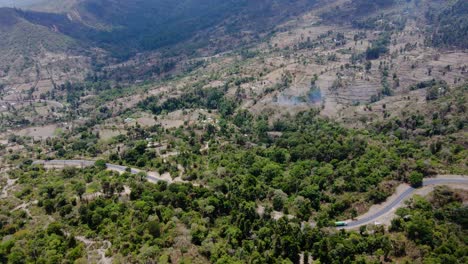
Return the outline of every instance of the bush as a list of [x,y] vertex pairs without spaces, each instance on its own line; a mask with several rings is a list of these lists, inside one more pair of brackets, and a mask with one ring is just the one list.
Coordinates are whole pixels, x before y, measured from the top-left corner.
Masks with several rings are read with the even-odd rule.
[[97,160],[95,163],[95,167],[99,169],[100,170],[105,170],[107,167],[106,162],[103,160]]

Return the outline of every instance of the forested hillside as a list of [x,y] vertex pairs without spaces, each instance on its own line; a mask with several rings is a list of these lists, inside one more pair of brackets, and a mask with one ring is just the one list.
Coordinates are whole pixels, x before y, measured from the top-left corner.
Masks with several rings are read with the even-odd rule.
[[134,0],[25,0],[21,8],[0,8],[0,263],[71,263],[252,264],[431,263],[464,264],[468,262],[468,126],[468,54],[466,48],[467,1],[421,0]]
[[468,37],[466,33],[468,30],[468,3],[462,0],[458,0],[453,4],[441,9],[436,9],[428,11],[427,16],[432,23],[432,35],[430,39],[434,45],[441,47],[453,47],[468,48]]
[[[185,130],[175,129],[165,132],[157,127],[146,129],[137,127],[126,136],[116,137],[110,147],[109,161],[175,174],[182,166],[185,180],[199,182],[199,187],[186,183],[147,183],[145,174],[115,173],[107,171],[100,160],[91,168],[66,168],[61,171],[46,171],[40,166],[32,165],[28,157],[9,154],[5,157],[21,167],[10,172],[10,177],[18,181],[14,199],[2,202],[2,235],[11,237],[0,245],[0,260],[12,263],[48,260],[59,262],[64,259],[82,262],[96,250],[118,262],[143,262],[156,260],[161,263],[192,261],[199,263],[298,263],[301,252],[317,261],[328,263],[396,261],[451,260],[455,263],[464,263],[466,246],[463,242],[463,220],[467,209],[461,205],[461,193],[438,188],[427,201],[416,196],[407,209],[399,210],[388,231],[380,226],[362,227],[359,232],[333,231],[334,221],[356,216],[370,204],[384,201],[397,181],[406,181],[417,187],[423,177],[456,160],[443,160],[412,140],[399,140],[363,131],[351,131],[309,112],[278,121],[270,128],[265,117],[255,118],[244,112],[239,112],[226,120],[219,130],[207,127],[202,134],[195,135],[196,126]],[[48,142],[49,146],[57,151],[57,157],[94,154],[89,143],[97,139],[82,126],[80,139],[55,139]],[[137,132],[156,141],[173,138],[171,145],[182,152],[164,161],[145,141],[138,140]],[[112,145],[118,142],[128,144],[127,150],[119,154]],[[284,135],[272,140],[266,132],[272,129]],[[206,142],[210,143],[209,152],[200,154],[200,147]],[[46,229],[40,224],[53,220]],[[245,138],[236,133],[237,128],[241,130]],[[259,147],[263,142],[269,147]],[[435,238],[440,231],[445,234]]]
[[[33,24],[47,27],[86,44],[105,48],[111,51],[116,57],[127,57],[139,51],[152,50],[176,44],[200,34],[205,34],[209,33],[213,36],[224,37],[240,33],[240,31],[252,31],[256,33],[261,33],[287,18],[301,13],[304,8],[311,7],[316,1],[273,1],[269,0],[255,1],[227,1],[213,0],[200,2],[196,0],[172,1],[161,0],[155,1],[141,0],[137,1],[93,0],[77,1],[68,14],[62,13],[57,14],[31,11],[17,11],[18,15]],[[197,45],[207,45],[206,41]]]

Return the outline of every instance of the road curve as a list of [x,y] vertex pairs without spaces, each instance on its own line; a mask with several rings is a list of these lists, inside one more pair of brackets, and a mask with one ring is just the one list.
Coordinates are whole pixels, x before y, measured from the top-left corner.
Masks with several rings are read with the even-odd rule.
[[[387,203],[383,208],[376,212],[368,216],[364,217],[359,217],[354,221],[345,221],[348,225],[344,228],[350,229],[362,226],[367,224],[374,223],[378,218],[383,216],[395,209],[403,206],[403,202],[413,195],[417,189],[407,186],[405,190],[397,197],[385,202],[384,204]],[[429,178],[423,180],[423,187],[437,185],[457,184],[468,185],[468,177],[460,176],[456,178]]]
[[[153,182],[164,181],[169,183],[178,182],[185,182],[183,181],[174,181],[170,179],[160,176],[159,173],[153,172],[147,172],[142,170],[114,164],[106,163],[107,169],[121,173],[128,172],[135,174],[142,172],[146,174],[148,180]],[[56,167],[89,167],[95,165],[95,161],[85,160],[39,160],[32,163],[34,165],[40,165]]]

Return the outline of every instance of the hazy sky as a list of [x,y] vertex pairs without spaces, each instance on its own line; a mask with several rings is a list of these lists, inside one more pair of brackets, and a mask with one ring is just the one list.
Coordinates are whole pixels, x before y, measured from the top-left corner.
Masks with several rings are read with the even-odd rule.
[[26,6],[30,4],[39,2],[42,0],[0,0],[0,6],[20,7]]

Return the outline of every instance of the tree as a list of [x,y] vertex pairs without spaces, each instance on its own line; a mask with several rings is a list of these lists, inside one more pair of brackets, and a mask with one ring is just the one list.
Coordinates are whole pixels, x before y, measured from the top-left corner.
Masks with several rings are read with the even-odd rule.
[[367,61],[365,64],[365,69],[368,73],[372,68],[372,62],[371,61]]
[[65,167],[63,170],[64,177],[67,178],[71,178],[75,177],[77,173],[77,169],[74,167]]
[[149,222],[148,223],[148,230],[151,235],[156,238],[161,236],[161,228],[160,224],[158,220],[154,220]]
[[283,209],[284,203],[287,198],[287,196],[283,191],[279,190],[275,190],[273,198],[273,206],[274,210],[278,211],[282,211]]
[[103,160],[98,160],[95,162],[95,166],[98,170],[103,171],[101,170],[106,170],[107,166],[105,161]]
[[275,178],[279,176],[281,176],[282,172],[281,168],[279,165],[272,163],[268,163],[267,165],[262,168],[262,176],[265,177],[266,181],[268,181],[268,182]]
[[416,188],[422,186],[423,180],[423,174],[419,172],[414,171],[410,174],[409,179],[410,185]]
[[44,210],[45,208],[46,213],[50,215],[51,214],[55,211],[55,206],[54,202],[50,199],[46,198],[43,202]]
[[433,222],[428,220],[424,219],[424,217],[416,213],[412,218],[410,222],[406,226],[406,231],[408,238],[409,238],[419,244],[423,244],[432,246],[434,242],[433,230],[434,230],[433,226]]
[[196,245],[201,245],[202,242],[205,238],[208,232],[205,226],[196,224],[192,224],[191,229],[192,243],[194,243]]
[[352,208],[351,213],[351,218],[354,219],[356,218],[358,214],[356,209],[354,208]]
[[26,256],[23,251],[18,248],[15,248],[15,250],[11,250],[13,251],[8,255],[8,263],[15,264],[25,263]]
[[431,101],[429,100],[434,100],[438,99],[441,93],[441,90],[444,89],[437,86],[432,86],[427,89],[426,100]]
[[82,182],[77,182],[79,183],[76,183],[73,187],[74,190],[79,197],[81,201],[82,198],[82,195],[85,193],[86,189],[86,185]]
[[310,203],[309,199],[305,199],[304,197],[300,196],[299,196],[295,198],[294,203],[295,208],[296,206],[297,212],[297,216],[298,218],[303,220],[306,221],[309,219],[310,215]]
[[321,198],[322,196],[320,191],[319,186],[315,185],[309,185],[305,187],[299,194],[307,198],[311,201],[311,207],[317,210],[320,208],[320,204]]

